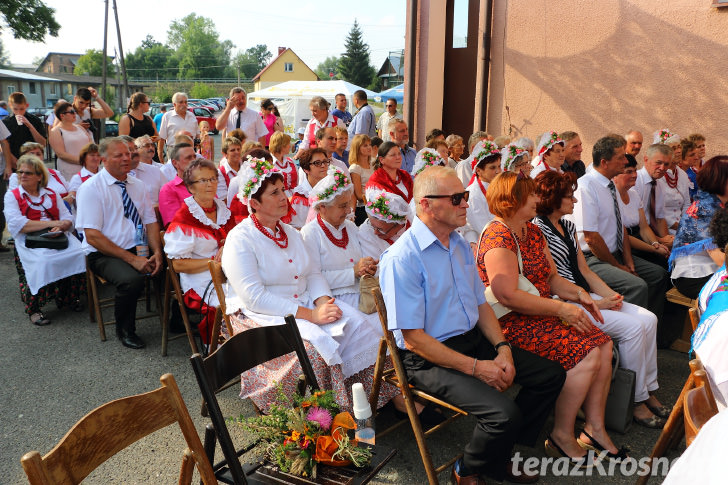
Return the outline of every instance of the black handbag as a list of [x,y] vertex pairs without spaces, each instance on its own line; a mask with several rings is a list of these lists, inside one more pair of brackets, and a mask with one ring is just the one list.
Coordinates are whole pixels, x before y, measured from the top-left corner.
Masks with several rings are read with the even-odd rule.
[[62,250],[68,248],[69,243],[68,238],[65,232],[60,232],[60,235],[55,235],[58,233],[49,233],[49,229],[42,229],[42,230],[30,232],[25,234],[25,246],[30,249],[35,248],[44,248]]
[[619,367],[619,355],[616,344],[613,350],[613,370],[611,383],[607,399],[605,411],[605,426],[610,429],[624,434],[629,428],[633,420],[633,414],[635,394],[636,373],[631,370]]

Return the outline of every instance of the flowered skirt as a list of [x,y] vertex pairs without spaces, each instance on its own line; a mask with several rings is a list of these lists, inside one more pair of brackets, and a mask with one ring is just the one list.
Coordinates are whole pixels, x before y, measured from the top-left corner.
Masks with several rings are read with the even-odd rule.
[[[293,353],[275,359],[247,371],[241,375],[241,398],[250,398],[262,412],[267,413],[271,405],[276,403],[280,386],[287,397],[296,393],[299,376],[303,373],[297,356]],[[340,363],[329,367],[310,342],[304,339],[304,345],[320,388],[334,391],[338,403],[342,411],[352,412],[351,386],[355,383],[362,383],[367,394],[371,391],[374,373],[374,364],[345,379]],[[235,334],[261,326],[239,312],[229,317]],[[384,406],[388,401],[399,394],[399,388],[385,383],[381,384],[377,408]],[[391,361],[388,360],[386,368],[392,368]]]
[[21,300],[25,305],[25,312],[29,315],[40,311],[43,305],[54,300],[61,306],[69,305],[80,299],[81,295],[86,294],[86,278],[85,273],[76,274],[48,284],[40,288],[34,296],[31,292],[30,288],[26,280],[25,272],[16,249],[14,249],[15,266],[19,277],[19,285]]

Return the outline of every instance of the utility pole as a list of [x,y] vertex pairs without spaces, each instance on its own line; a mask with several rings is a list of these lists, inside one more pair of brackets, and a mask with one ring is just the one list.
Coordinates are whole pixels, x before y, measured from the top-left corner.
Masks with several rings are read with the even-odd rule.
[[[102,76],[102,84],[101,88],[102,92],[102,99],[106,100],[107,98],[107,45],[108,23],[108,0],[105,0],[105,11],[104,30],[103,45]],[[102,118],[100,125],[101,127],[99,135],[99,139],[104,138],[105,136],[105,118]]]
[[240,67],[238,64],[237,69],[237,86],[240,86]]
[[115,17],[117,33],[119,51],[123,81],[123,98],[125,103],[129,95],[127,73],[126,71],[121,37],[120,32],[120,28],[118,12],[116,0],[113,0],[113,5]]

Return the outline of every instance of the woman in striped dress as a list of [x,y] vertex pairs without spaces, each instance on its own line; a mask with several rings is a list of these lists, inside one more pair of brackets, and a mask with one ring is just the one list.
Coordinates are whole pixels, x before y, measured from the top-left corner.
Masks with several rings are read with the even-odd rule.
[[599,324],[589,315],[595,325],[617,342],[621,366],[634,371],[636,375],[634,421],[649,428],[662,428],[672,409],[662,405],[654,395],[658,387],[657,378],[656,339],[657,317],[647,309],[626,302],[590,269],[578,244],[574,223],[562,217],[572,213],[576,201],[574,194],[577,179],[575,174],[544,171],[535,178],[536,192],[540,199],[536,208],[538,215],[533,221],[542,230],[559,275],[588,291],[601,312],[604,320],[604,324]]

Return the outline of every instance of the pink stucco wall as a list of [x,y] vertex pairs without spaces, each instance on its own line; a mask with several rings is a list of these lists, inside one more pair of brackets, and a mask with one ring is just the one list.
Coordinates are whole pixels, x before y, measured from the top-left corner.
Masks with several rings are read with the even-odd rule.
[[708,0],[495,0],[491,58],[491,75],[487,128],[490,133],[534,137],[547,130],[579,132],[585,148],[583,160],[591,162],[591,146],[599,137],[612,132],[623,134],[632,128],[642,131],[648,145],[655,129],[668,128],[682,136],[701,131],[707,138],[708,156],[728,152],[728,9],[712,9]]

